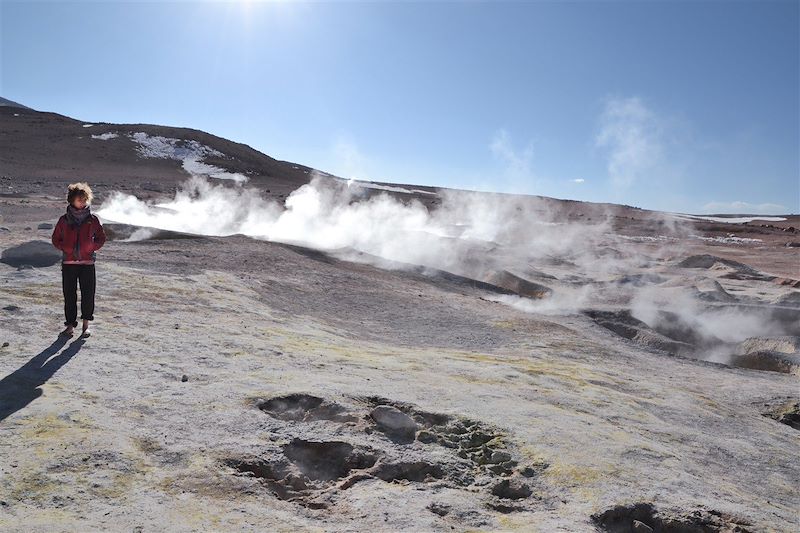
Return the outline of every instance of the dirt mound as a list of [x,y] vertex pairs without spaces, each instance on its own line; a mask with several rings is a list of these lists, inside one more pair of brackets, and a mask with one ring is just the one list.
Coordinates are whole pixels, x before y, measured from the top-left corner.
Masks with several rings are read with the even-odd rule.
[[529,281],[504,270],[488,273],[483,280],[488,283],[511,291],[521,296],[537,299],[548,297],[552,294],[552,289],[543,285]]
[[755,337],[747,339],[738,345],[732,358],[732,364],[745,368],[772,371],[796,375],[800,375],[800,336],[782,336],[780,337]]
[[793,291],[793,292],[783,295],[773,300],[773,304],[781,306],[800,308],[800,291]]
[[748,354],[766,350],[788,354],[796,354],[800,353],[800,337],[792,336],[783,336],[781,337],[755,337],[749,338],[738,345],[737,350],[737,354]]
[[776,277],[758,272],[740,271],[735,271],[733,272],[729,272],[719,276],[722,279],[728,279],[744,281],[773,281]]
[[734,366],[756,370],[760,370],[784,373],[800,376],[800,355],[788,354],[782,352],[769,350],[761,350],[739,355],[733,355],[730,363]]
[[718,281],[710,279],[706,279],[695,286],[696,291],[695,295],[698,299],[711,302],[730,303],[736,302],[737,298],[726,291]]
[[40,268],[52,266],[60,262],[62,258],[62,253],[54,247],[50,241],[36,241],[26,242],[10,248],[4,249],[0,255],[0,262],[4,263],[17,268],[22,268],[26,266]]
[[697,268],[708,269],[712,268],[716,265],[721,265],[729,267],[735,270],[744,272],[747,271],[755,273],[757,271],[751,267],[745,264],[731,260],[708,254],[702,254],[688,257],[677,263],[677,267],[688,268]]
[[718,277],[724,279],[729,279],[753,281],[771,281],[775,279],[775,276],[766,275],[753,268],[748,265],[735,261],[708,254],[700,254],[691,256],[679,262],[676,266],[684,268],[695,268],[712,270],[722,272]]
[[692,344],[671,338],[656,331],[644,322],[634,318],[629,310],[613,311],[587,310],[583,313],[593,319],[597,324],[622,337],[645,347],[674,354],[686,354],[691,353],[695,350]]
[[657,510],[651,503],[638,503],[631,505],[621,505],[591,516],[593,522],[603,531],[611,533],[647,533],[651,532],[660,533],[723,533],[732,532],[747,533],[752,530],[746,529],[749,523],[727,514],[701,508],[691,511],[665,511]]

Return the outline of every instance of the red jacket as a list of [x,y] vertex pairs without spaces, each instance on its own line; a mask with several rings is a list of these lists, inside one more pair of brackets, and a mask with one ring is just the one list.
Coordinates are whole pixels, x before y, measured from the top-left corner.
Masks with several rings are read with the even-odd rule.
[[60,217],[54,229],[52,236],[52,242],[55,247],[62,251],[62,262],[77,262],[87,264],[94,264],[96,255],[95,251],[101,248],[106,240],[105,232],[98,218],[94,215],[90,215],[83,223],[78,226],[68,223],[66,214]]

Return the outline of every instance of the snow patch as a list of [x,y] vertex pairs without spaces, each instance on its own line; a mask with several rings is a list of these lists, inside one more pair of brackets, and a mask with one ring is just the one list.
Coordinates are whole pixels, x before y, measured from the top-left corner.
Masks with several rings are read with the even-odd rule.
[[83,124],[84,125],[82,127],[86,128],[94,126],[94,124]]
[[409,194],[413,194],[417,193],[422,194],[435,195],[438,193],[417,189],[408,189],[400,187],[381,185],[370,182],[365,182],[351,179],[347,181],[348,186],[358,186],[366,188],[390,191],[391,192],[397,192]]
[[708,237],[697,235],[690,235],[690,238],[701,240],[706,242],[726,244],[754,244],[764,242],[760,239],[735,237],[732,233],[725,237]]
[[182,160],[189,158],[200,158],[208,156],[221,156],[225,155],[220,152],[193,140],[187,140],[163,137],[164,136],[151,136],[142,132],[139,132],[128,135],[132,140],[139,144],[138,150],[140,155],[147,158],[156,158]]
[[679,240],[678,238],[663,235],[649,236],[632,236],[616,234],[615,236],[621,239],[633,242],[653,242],[660,243],[671,242],[675,242]]
[[[709,237],[693,234],[688,238],[700,240],[711,243],[726,244],[752,244],[764,242],[761,239],[736,237],[734,234],[730,234],[726,237]],[[615,234],[617,238],[632,242],[645,243],[668,243],[680,241],[680,238],[662,235],[650,236],[631,236]]]
[[749,223],[757,220],[762,221],[783,221],[788,220],[784,217],[766,216],[738,217],[728,217],[704,216],[681,214],[671,214],[674,216],[680,218],[692,220],[702,220],[714,222],[729,223],[733,223],[737,224],[744,223]]
[[193,158],[188,158],[183,161],[183,168],[192,175],[199,176],[205,176],[217,179],[229,179],[240,183],[248,180],[248,177],[239,173],[231,173],[212,165],[209,165]]
[[112,133],[108,132],[110,133],[105,133],[97,135],[91,135],[91,138],[96,139],[103,140],[107,140],[112,139],[118,137],[118,133]]
[[160,136],[151,136],[142,132],[128,134],[131,139],[139,145],[137,149],[141,157],[148,158],[170,159],[180,161],[183,167],[190,175],[221,179],[226,179],[241,183],[248,180],[247,176],[237,173],[232,173],[218,167],[201,162],[204,157],[213,156],[224,157],[224,154],[197,141],[171,138]]

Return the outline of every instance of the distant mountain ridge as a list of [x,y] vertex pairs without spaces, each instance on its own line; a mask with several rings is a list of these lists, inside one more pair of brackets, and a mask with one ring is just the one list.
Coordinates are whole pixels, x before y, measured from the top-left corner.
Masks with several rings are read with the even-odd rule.
[[0,106],[5,106],[31,110],[33,109],[8,99],[1,97],[0,98]]

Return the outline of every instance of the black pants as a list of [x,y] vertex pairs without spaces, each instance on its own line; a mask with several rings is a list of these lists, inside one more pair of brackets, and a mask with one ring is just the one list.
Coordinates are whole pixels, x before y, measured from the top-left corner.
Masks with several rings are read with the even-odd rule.
[[94,264],[62,264],[62,283],[64,298],[65,326],[71,325],[77,328],[77,292],[78,282],[80,282],[81,302],[81,319],[93,320],[94,304],[96,280]]

